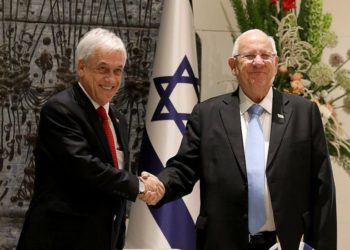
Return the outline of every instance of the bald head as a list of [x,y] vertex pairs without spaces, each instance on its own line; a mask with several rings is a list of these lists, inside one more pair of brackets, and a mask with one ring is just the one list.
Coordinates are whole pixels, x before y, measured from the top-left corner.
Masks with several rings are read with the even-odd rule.
[[274,54],[277,54],[276,45],[274,39],[270,36],[269,36],[264,32],[258,29],[252,29],[247,31],[246,31],[237,37],[234,44],[232,54],[233,57],[239,54],[240,46],[241,48],[242,41],[242,39],[244,43],[245,38],[250,37],[260,37],[267,40],[270,44],[271,42],[271,49]]

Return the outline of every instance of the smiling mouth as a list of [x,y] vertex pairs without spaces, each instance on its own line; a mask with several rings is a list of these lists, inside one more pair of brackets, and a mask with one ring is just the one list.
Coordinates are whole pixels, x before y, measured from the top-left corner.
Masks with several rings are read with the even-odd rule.
[[110,91],[111,90],[115,88],[112,86],[102,86],[101,84],[101,87],[102,89]]

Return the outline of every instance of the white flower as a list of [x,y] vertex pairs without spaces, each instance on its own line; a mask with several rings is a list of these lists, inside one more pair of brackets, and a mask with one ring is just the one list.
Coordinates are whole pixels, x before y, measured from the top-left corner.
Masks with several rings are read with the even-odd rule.
[[332,112],[324,105],[319,105],[319,109],[321,114],[323,125],[325,126],[329,120],[330,116],[331,118]]
[[301,78],[303,79],[299,80],[301,81],[304,86],[304,87],[309,88],[311,84],[311,81],[310,81],[306,79]]
[[319,63],[312,66],[308,74],[309,77],[312,82],[319,86],[325,86],[333,82],[333,70],[330,65],[322,63]]
[[335,81],[336,79],[337,83],[341,85],[345,90],[350,91],[350,71],[346,69],[341,69],[336,73],[335,77]]

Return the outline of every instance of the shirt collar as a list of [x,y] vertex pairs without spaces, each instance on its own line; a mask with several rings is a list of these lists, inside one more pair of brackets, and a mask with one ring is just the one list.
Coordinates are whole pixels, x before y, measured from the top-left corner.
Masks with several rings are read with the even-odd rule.
[[[92,99],[90,95],[87,92],[83,86],[79,81],[78,83],[80,87],[91,102],[96,110],[98,108],[102,105],[100,105]],[[109,111],[109,102],[104,105],[103,106],[107,113],[108,115]]]
[[[245,94],[240,87],[239,90],[240,108],[242,114],[243,114],[254,104],[255,104],[250,98],[245,95]],[[270,114],[272,114],[272,108],[273,90],[271,86],[267,94],[261,102],[259,103],[258,104],[264,108],[264,110]]]

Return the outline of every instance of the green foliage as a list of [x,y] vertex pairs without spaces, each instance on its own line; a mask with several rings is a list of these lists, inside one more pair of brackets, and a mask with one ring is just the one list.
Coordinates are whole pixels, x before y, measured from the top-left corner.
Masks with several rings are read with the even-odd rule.
[[245,8],[241,0],[231,0],[231,3],[235,12],[236,16],[236,19],[238,23],[240,31],[242,32],[247,30],[250,29],[250,26],[248,22],[248,17],[247,19]]
[[[341,68],[350,60],[350,49],[347,54],[348,58],[344,60],[340,55],[333,55],[329,64],[320,62],[324,47],[334,47],[337,43],[337,37],[335,33],[330,31],[333,16],[329,13],[323,14],[323,0],[301,0],[299,11],[294,0],[230,0],[236,14],[238,25],[241,33],[251,29],[259,29],[274,37],[276,42],[279,60],[278,71],[274,81],[274,87],[281,91],[302,96],[316,103],[320,111],[330,155],[346,171],[350,174],[350,140],[345,137],[342,125],[337,118],[336,109],[341,108],[346,112],[350,112],[350,71]],[[340,94],[332,92],[336,89],[340,90]]]
[[260,29],[271,35],[273,35],[276,30],[274,26],[274,22],[272,17],[277,13],[276,7],[271,5],[270,0],[248,0],[244,3],[240,0],[230,0],[236,14],[236,17],[240,31],[243,32],[255,28]]
[[300,6],[298,18],[298,24],[301,28],[300,35],[301,39],[305,41],[307,39],[308,29],[308,18],[310,15],[310,2],[314,1],[312,0],[302,0],[300,4]]
[[300,36],[302,40],[309,42],[314,48],[315,52],[312,62],[316,63],[320,62],[322,54],[324,47],[328,45],[323,43],[323,36],[329,31],[332,20],[332,17],[330,13],[323,14],[323,5],[322,0],[302,0],[300,10],[298,18],[298,25],[303,28],[300,32]]

